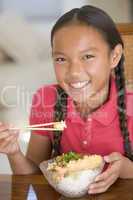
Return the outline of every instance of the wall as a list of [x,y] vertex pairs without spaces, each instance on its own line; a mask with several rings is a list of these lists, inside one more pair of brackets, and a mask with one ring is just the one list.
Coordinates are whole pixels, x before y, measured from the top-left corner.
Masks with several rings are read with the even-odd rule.
[[131,1],[129,0],[110,0],[112,1],[108,0],[88,0],[88,3],[92,5],[97,6],[100,8],[101,8],[107,12],[114,20],[116,22],[130,22],[131,20],[131,9],[130,11]]
[[[52,64],[48,59],[44,62],[31,64],[27,64],[19,65],[13,64],[0,66],[0,95],[1,93],[0,100],[0,121],[6,122],[7,123],[12,124],[17,127],[22,127],[28,124],[28,118],[30,110],[32,96],[36,89],[40,87],[44,84],[49,84],[53,82],[55,82],[55,78]],[[25,154],[27,148],[27,144],[29,140],[30,134],[30,132],[25,132],[23,129],[20,134],[19,141],[22,150]],[[2,154],[0,154],[0,163],[2,163],[0,166],[0,173],[11,173],[10,167],[6,156]]]

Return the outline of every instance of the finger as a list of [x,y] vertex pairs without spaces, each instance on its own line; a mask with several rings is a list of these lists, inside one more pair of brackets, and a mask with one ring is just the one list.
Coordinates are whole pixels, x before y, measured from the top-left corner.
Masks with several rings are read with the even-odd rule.
[[4,131],[0,133],[0,140],[3,139],[5,139],[11,135],[14,135],[19,136],[19,132],[17,131],[11,132],[13,131]]
[[114,152],[110,154],[111,155],[105,156],[104,157],[105,162],[109,163],[120,160],[122,158],[121,154],[117,152]]
[[4,125],[1,121],[0,123],[0,128]]
[[11,139],[10,137],[10,140],[5,142],[5,145],[4,143],[2,150],[1,148],[1,153],[9,154],[10,153],[11,154],[14,150],[15,149],[17,144],[16,139],[14,141],[13,135]]
[[19,132],[20,134],[19,130],[10,130],[10,132],[9,130],[10,134],[14,135],[19,136]]
[[14,149],[18,148],[17,145],[18,147],[18,142],[16,138],[14,141],[13,139],[7,147],[8,154],[9,152],[10,154],[14,152]]
[[117,175],[116,177],[114,173],[112,176],[108,178],[108,180],[100,182],[96,184],[96,183],[91,185],[88,192],[89,194],[93,194],[105,192],[117,179]]
[[16,135],[11,135],[7,137],[3,142],[2,144],[1,142],[0,149],[4,149],[12,142],[16,140]]
[[8,130],[8,127],[3,125],[1,125],[0,128],[0,132],[3,132]]
[[0,140],[3,139],[8,138],[6,137],[10,136],[10,133],[6,131],[7,132],[1,132],[0,135]]
[[15,130],[11,129],[16,127],[15,126],[11,124],[8,126],[8,128],[10,132],[11,133],[15,134],[13,133],[19,133],[20,132],[19,128],[18,130]]
[[11,133],[12,134],[13,134],[17,132],[19,132],[19,130],[10,130],[10,128],[14,126],[6,124],[2,124],[0,121],[0,132],[6,132],[7,131]]
[[89,188],[90,190],[93,189],[97,189],[102,187],[106,187],[108,184],[109,186],[112,181],[117,179],[115,174],[112,174],[108,179],[101,181],[92,183]]
[[17,142],[18,142],[19,136],[19,134],[16,134],[14,141]]
[[10,125],[2,124],[0,124],[0,132],[8,132],[15,133],[16,131],[17,130],[12,131],[14,130],[11,131],[10,129]]
[[14,146],[18,145],[19,147],[19,143],[18,140],[16,140],[11,144]]
[[95,194],[102,193],[106,191],[108,191],[106,190],[110,187],[108,186],[104,187],[102,187],[94,189],[89,190],[88,193],[89,194]]
[[113,166],[111,166],[107,168],[107,170],[96,177],[95,182],[97,182],[105,180],[109,178],[114,172]]

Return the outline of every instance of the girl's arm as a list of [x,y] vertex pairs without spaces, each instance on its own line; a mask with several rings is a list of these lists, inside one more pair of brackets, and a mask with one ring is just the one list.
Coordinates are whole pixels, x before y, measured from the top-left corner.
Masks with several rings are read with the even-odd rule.
[[9,154],[8,157],[12,170],[14,174],[29,174],[38,173],[40,172],[39,167],[40,162],[42,162],[42,161],[50,158],[51,152],[51,143],[49,138],[47,137],[35,134],[31,134],[30,143],[29,141],[28,150],[26,155],[25,157],[21,151],[17,151],[15,154]]

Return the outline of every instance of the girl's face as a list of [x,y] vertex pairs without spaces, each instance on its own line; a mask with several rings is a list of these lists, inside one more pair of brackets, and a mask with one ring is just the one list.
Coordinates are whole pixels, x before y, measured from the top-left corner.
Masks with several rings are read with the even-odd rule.
[[59,84],[67,93],[67,94],[73,98],[73,100],[79,103],[85,102],[89,102],[89,100],[94,99],[105,93],[108,89],[109,78],[111,71],[116,65],[113,58],[115,54],[110,50],[108,45],[101,34],[95,29],[86,25],[80,25],[68,25],[57,30],[54,35],[53,40],[52,52],[54,65],[55,69],[56,77]]

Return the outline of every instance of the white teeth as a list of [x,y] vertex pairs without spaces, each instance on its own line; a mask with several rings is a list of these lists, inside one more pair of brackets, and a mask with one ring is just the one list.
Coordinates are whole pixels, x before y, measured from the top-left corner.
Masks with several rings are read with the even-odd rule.
[[71,83],[71,85],[70,83],[71,87],[78,89],[82,88],[83,87],[89,83],[89,81],[85,81],[83,82]]

